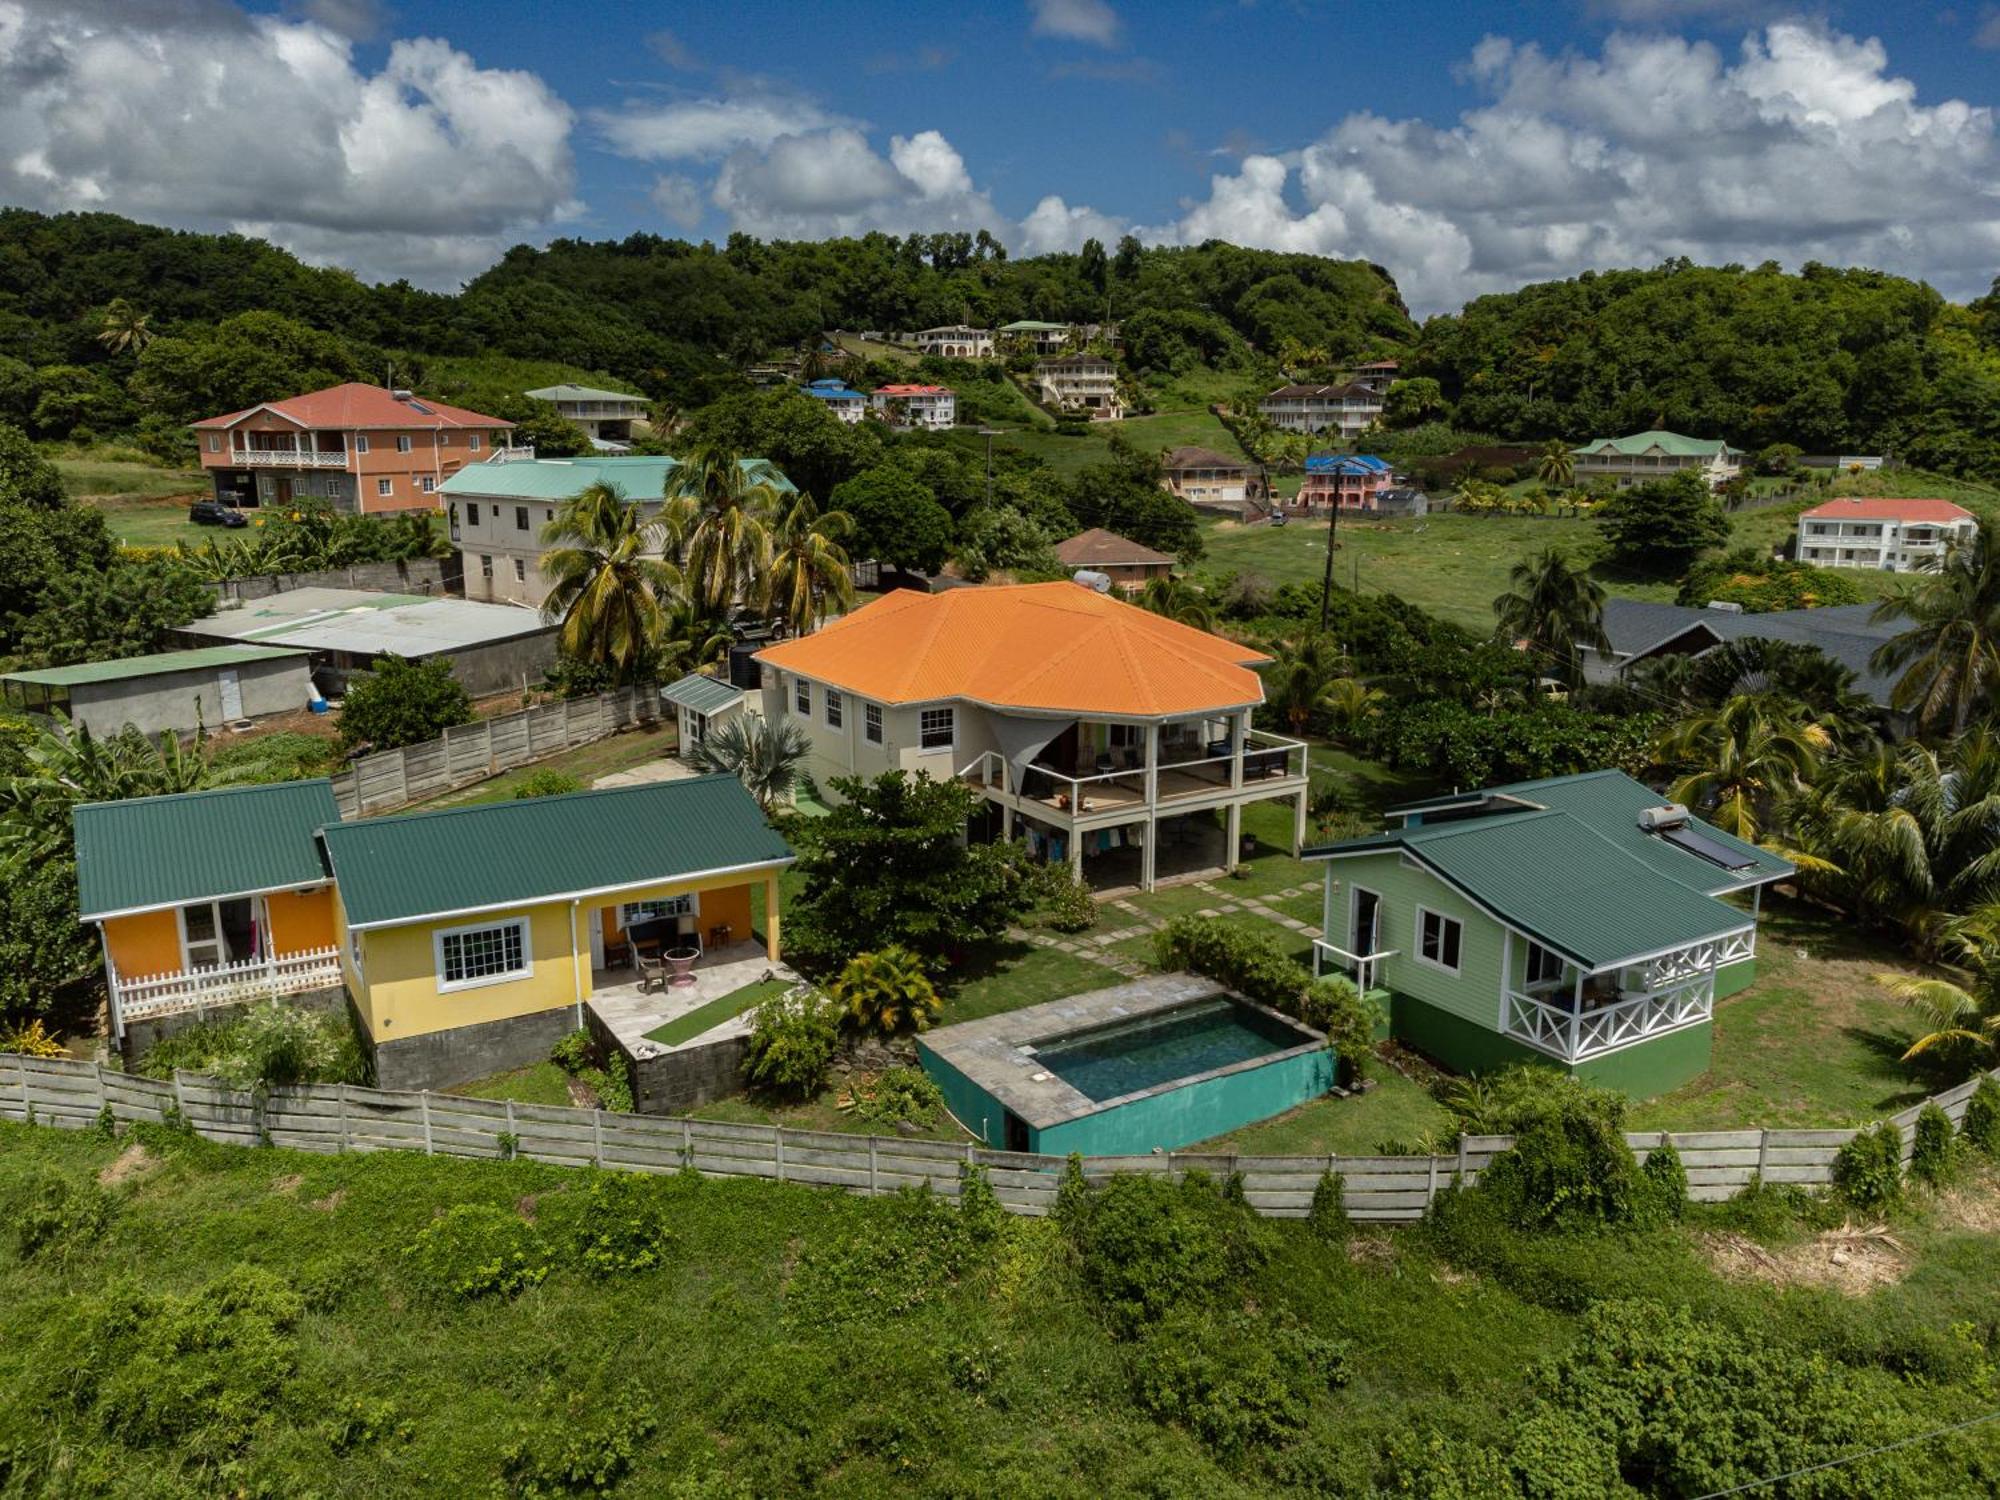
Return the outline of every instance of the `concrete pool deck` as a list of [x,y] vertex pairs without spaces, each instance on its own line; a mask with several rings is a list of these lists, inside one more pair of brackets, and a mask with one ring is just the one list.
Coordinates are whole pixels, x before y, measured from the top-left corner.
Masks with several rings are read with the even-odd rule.
[[[1238,996],[1211,980],[1188,974],[1167,974],[932,1030],[916,1037],[920,1056],[937,1060],[1037,1133],[1188,1086],[1201,1080],[1264,1067],[1277,1060],[1323,1049],[1325,1039],[1289,1017]],[[1049,1070],[1034,1053],[1021,1050],[1121,1022],[1137,1020],[1220,996],[1276,1019],[1298,1034],[1299,1046],[1107,1100],[1092,1099]],[[979,1120],[960,1118],[975,1135],[990,1135]]]

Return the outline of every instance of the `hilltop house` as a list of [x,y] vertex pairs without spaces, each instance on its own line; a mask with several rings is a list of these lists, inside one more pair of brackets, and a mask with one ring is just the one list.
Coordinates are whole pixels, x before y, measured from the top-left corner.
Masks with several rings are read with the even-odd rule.
[[1245,462],[1199,446],[1182,446],[1169,451],[1162,459],[1162,488],[1198,509],[1216,509],[1239,513],[1263,497],[1263,484],[1256,470]]
[[980,359],[993,357],[995,347],[993,331],[957,324],[923,330],[913,335],[913,340],[924,354],[948,358]]
[[1112,586],[1126,593],[1139,592],[1153,579],[1171,576],[1177,561],[1174,557],[1143,545],[1103,528],[1091,528],[1059,542],[1054,549],[1058,560],[1068,570],[1086,570],[1103,575]]
[[1370,455],[1312,454],[1304,462],[1304,482],[1289,508],[1309,512],[1325,512],[1337,507],[1344,511],[1376,512],[1382,508],[1380,497],[1393,486],[1394,474],[1390,463]]
[[1116,420],[1123,416],[1123,406],[1117,391],[1118,368],[1109,358],[1082,354],[1040,361],[1034,369],[1041,402],[1059,412],[1079,411],[1094,420]]
[[1385,395],[1389,387],[1399,377],[1400,365],[1398,361],[1386,359],[1363,363],[1354,367],[1347,372],[1346,380],[1378,395]]
[[437,509],[436,492],[448,478],[469,463],[478,463],[505,442],[514,424],[411,394],[358,383],[348,383],[192,423],[203,469],[211,476],[216,501],[229,506],[289,505],[295,499],[324,500],[341,512],[366,513]]
[[892,427],[905,429],[938,430],[952,428],[956,419],[956,396],[950,387],[919,384],[893,384],[877,388],[870,397],[873,411]]
[[645,397],[564,383],[525,392],[528,397],[554,404],[559,414],[583,430],[597,452],[620,453],[627,451],[632,438],[632,423],[647,419],[649,409]]
[[1074,324],[1031,320],[1021,320],[1000,326],[995,332],[997,341],[1004,347],[1017,346],[1026,348],[1039,355],[1059,354],[1069,348],[1076,329]]
[[[540,566],[546,549],[540,534],[563,502],[594,483],[613,486],[650,521],[660,512],[665,484],[679,461],[665,456],[606,456],[565,459],[523,459],[480,465],[457,474],[442,487],[451,540],[459,549],[467,598],[539,607],[551,587]],[[789,493],[791,483],[761,460],[749,459],[742,464]]]
[[1947,500],[1841,497],[1802,512],[1797,525],[1796,560],[1827,568],[1862,568],[1889,571],[1923,571],[1937,568],[1950,545],[1970,539],[1977,531],[1977,518],[1969,511]]
[[[768,963],[778,960],[780,874],[793,855],[734,777],[699,778],[342,822],[325,779],[83,805],[75,813],[80,915],[102,934],[113,1027],[122,1041],[130,1029],[270,995],[347,1000],[384,1088],[439,1088],[543,1059],[556,1038],[580,1026],[592,998],[629,989],[649,948],[672,945],[692,963],[738,961],[754,938]],[[762,897],[761,938],[753,933],[753,893]]]
[[849,387],[840,378],[828,377],[810,381],[800,388],[805,395],[820,402],[839,420],[850,425],[857,424],[865,418],[868,410],[868,399],[865,394]]
[[1280,430],[1303,433],[1336,433],[1341,440],[1351,440],[1377,422],[1383,413],[1382,395],[1364,385],[1352,382],[1332,385],[1289,384],[1271,392],[1259,402],[1259,410]]
[[1388,831],[1307,850],[1304,858],[1326,862],[1321,939],[1314,942],[1315,968],[1340,970],[1385,1001],[1395,1037],[1461,1072],[1476,1073],[1519,1060],[1542,1061],[1642,1098],[1677,1086],[1707,1070],[1714,1004],[1752,981],[1760,888],[1795,873],[1785,860],[1715,829],[1620,772],[1609,770],[1501,786],[1389,810]]
[[964,780],[987,804],[969,834],[978,838],[1025,836],[1037,853],[1107,882],[1153,888],[1162,871],[1237,865],[1243,806],[1268,799],[1292,803],[1296,841],[1302,836],[1307,792],[1306,746],[1252,728],[1251,717],[1264,700],[1260,652],[1068,582],[887,594],[808,636],[761,649],[765,717],[789,719],[808,735],[810,772],[826,794],[832,777],[874,775],[894,769]]
[[1737,476],[1744,454],[1718,439],[1696,439],[1661,430],[1651,430],[1620,438],[1595,438],[1573,451],[1575,481],[1582,485],[1594,480],[1608,480],[1620,488],[1690,469],[1700,472],[1713,488]]

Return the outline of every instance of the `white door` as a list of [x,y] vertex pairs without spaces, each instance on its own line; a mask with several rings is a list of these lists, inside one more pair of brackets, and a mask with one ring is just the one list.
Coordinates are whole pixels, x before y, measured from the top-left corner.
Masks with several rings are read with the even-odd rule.
[[237,720],[244,717],[243,701],[238,671],[234,669],[223,669],[217,675],[222,717],[225,722]]

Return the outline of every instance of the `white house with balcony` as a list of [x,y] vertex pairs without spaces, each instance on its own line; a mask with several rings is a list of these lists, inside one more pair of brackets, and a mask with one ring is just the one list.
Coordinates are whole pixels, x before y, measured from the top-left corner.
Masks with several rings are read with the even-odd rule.
[[1353,439],[1379,421],[1385,408],[1381,392],[1357,381],[1331,385],[1289,384],[1270,392],[1259,403],[1259,411],[1279,430],[1301,433],[1333,433],[1343,440]]
[[565,383],[524,392],[528,397],[554,404],[559,414],[583,430],[597,452],[617,454],[628,451],[633,437],[633,423],[647,421],[649,410],[646,398],[637,395]]
[[1345,973],[1384,1004],[1393,1036],[1458,1071],[1475,1074],[1522,1060],[1543,1062],[1640,1098],[1664,1092],[1707,1070],[1715,1003],[1753,982],[1760,889],[1795,873],[1790,863],[1705,823],[1621,772],[1608,770],[1507,785],[1390,810],[1387,831],[1305,851],[1326,865],[1321,937],[1314,944],[1316,970]]
[[1797,525],[1796,560],[1826,568],[1853,568],[1889,571],[1925,571],[1937,568],[1950,546],[1970,538],[1977,533],[1977,519],[1971,512],[1951,502],[1933,498],[1839,497],[1802,512]]
[[1738,476],[1744,455],[1720,439],[1692,438],[1665,430],[1650,430],[1618,438],[1594,438],[1572,452],[1576,482],[1607,481],[1617,488],[1668,477],[1684,470],[1697,471],[1713,489]]
[[954,390],[945,386],[903,383],[883,386],[871,393],[870,401],[873,412],[893,428],[920,430],[947,430],[956,424],[956,399]]
[[976,839],[1024,838],[1041,858],[1063,862],[1096,885],[1153,888],[1160,879],[1235,867],[1241,854],[1243,808],[1263,801],[1284,802],[1294,849],[1303,839],[1308,780],[1306,745],[1253,727],[1265,693],[1257,668],[1269,659],[1252,649],[1068,582],[888,594],[813,634],[760,650],[766,717],[791,719],[809,738],[809,769],[824,794],[838,797],[831,779],[899,770],[961,780],[980,794],[984,806],[967,833]]
[[1110,359],[1089,353],[1042,360],[1035,367],[1035,378],[1040,398],[1044,405],[1060,413],[1080,414],[1091,420],[1117,420],[1123,416],[1123,404],[1118,392],[1118,372],[1116,364]]
[[922,353],[947,358],[970,359],[984,359],[993,357],[995,350],[994,336],[991,330],[956,324],[921,330],[910,337]]

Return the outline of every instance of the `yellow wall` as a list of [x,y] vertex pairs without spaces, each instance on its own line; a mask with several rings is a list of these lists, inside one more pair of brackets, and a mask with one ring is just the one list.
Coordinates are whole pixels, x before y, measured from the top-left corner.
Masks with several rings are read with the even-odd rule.
[[332,946],[337,942],[333,896],[330,886],[323,886],[301,893],[285,891],[270,893],[265,900],[270,921],[270,943],[272,952],[279,956]]
[[177,911],[168,909],[109,919],[102,924],[112,961],[119,974],[128,978],[177,973],[183,969]]

